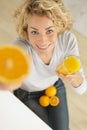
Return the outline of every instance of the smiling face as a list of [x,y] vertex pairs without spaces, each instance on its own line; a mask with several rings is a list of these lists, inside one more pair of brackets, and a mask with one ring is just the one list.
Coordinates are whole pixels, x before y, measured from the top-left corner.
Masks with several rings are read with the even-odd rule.
[[57,30],[52,20],[45,16],[32,15],[29,21],[28,26],[28,31],[27,29],[28,34],[28,38],[31,44],[35,50],[39,55],[51,54],[53,51],[55,44],[57,40]]

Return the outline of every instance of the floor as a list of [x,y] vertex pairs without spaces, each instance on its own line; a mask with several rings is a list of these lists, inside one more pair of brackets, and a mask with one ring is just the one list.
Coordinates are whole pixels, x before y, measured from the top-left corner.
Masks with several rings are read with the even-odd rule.
[[[75,22],[76,22],[73,28],[73,32],[74,32],[77,38],[80,52],[81,56],[82,66],[84,70],[86,76],[87,78],[87,50],[86,52],[87,44],[87,31],[86,27],[87,19],[87,12],[86,14],[87,6],[87,2],[86,0],[80,1],[82,0],[72,0],[74,1],[67,0],[63,0],[66,5],[67,6],[69,7],[75,17]],[[81,96],[77,94],[73,91],[69,85],[66,85],[67,94],[68,102],[70,117],[70,130],[87,130],[87,92],[85,93]],[[21,0],[0,0],[0,44],[10,43],[15,37],[17,35],[15,31],[14,22],[11,17],[11,15],[16,7],[20,4]]]
[[86,27],[87,23],[87,0],[73,0],[73,2],[70,0],[62,0],[67,8],[72,12],[72,15],[74,19],[74,26],[73,26],[76,31],[78,31],[78,32],[86,37],[87,37],[87,31]]

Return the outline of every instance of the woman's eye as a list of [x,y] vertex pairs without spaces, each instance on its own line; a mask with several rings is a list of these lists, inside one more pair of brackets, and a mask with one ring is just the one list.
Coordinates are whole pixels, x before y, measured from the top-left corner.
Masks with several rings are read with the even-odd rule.
[[40,34],[36,31],[32,31],[31,34],[35,35]]
[[47,31],[47,34],[50,34],[54,31],[50,29],[50,30]]

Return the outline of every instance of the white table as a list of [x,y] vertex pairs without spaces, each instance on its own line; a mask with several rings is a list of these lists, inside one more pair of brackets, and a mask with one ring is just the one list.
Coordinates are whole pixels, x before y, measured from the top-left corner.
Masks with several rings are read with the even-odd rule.
[[47,124],[46,124],[35,114],[26,106],[19,100],[10,92],[6,91],[0,91],[0,130],[51,130],[53,129],[49,128]]

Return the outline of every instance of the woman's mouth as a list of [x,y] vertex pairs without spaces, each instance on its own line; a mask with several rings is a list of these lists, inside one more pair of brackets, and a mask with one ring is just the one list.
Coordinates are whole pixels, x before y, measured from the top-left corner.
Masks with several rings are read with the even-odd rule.
[[43,51],[47,50],[50,46],[52,44],[47,44],[49,45],[42,46],[36,45],[38,49]]

